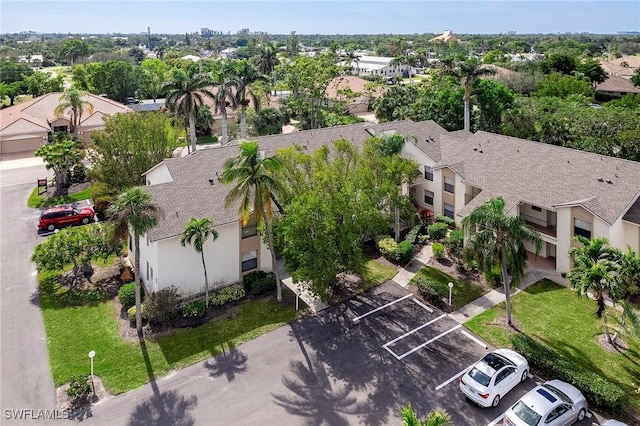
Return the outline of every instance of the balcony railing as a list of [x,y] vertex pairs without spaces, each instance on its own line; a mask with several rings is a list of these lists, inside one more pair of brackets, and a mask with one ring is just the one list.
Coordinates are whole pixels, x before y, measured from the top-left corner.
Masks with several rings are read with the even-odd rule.
[[538,231],[547,235],[555,237],[557,236],[557,231],[556,226],[551,224],[546,220],[541,219],[528,215],[520,213],[520,216],[526,223]]

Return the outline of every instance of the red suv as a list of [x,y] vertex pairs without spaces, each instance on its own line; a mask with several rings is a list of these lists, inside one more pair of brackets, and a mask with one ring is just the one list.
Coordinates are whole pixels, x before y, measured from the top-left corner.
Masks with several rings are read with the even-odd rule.
[[70,206],[62,206],[44,210],[41,214],[38,226],[39,230],[44,230],[53,231],[57,228],[69,225],[87,224],[94,221],[94,210],[90,207],[77,208]]

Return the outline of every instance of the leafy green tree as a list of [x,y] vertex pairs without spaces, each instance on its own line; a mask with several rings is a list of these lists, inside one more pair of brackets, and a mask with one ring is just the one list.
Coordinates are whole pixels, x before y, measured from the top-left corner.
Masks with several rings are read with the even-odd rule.
[[446,411],[440,409],[436,409],[428,413],[424,420],[421,421],[413,409],[411,403],[409,403],[401,408],[402,426],[450,426],[453,424],[450,417]]
[[191,152],[195,152],[197,148],[196,123],[196,116],[198,108],[205,105],[205,97],[214,97],[213,93],[207,88],[211,83],[205,75],[196,73],[194,69],[186,71],[174,68],[171,78],[162,88],[162,92],[166,92],[166,102],[179,116],[188,117],[189,123],[191,147]]
[[595,315],[604,322],[606,339],[609,343],[613,343],[609,330],[609,325],[607,319],[605,298],[609,298],[615,303],[622,299],[624,287],[619,279],[620,265],[617,261],[616,250],[609,245],[608,239],[602,237],[591,240],[579,236],[575,238],[581,245],[568,250],[574,267],[567,273],[567,280],[579,296],[585,296],[592,293],[598,307]]
[[600,83],[604,82],[607,78],[607,74],[601,65],[599,61],[590,58],[585,61],[577,65],[577,71],[583,74],[589,81],[591,85],[593,92],[593,96],[595,96],[596,86]]
[[52,74],[48,72],[38,72],[29,76],[25,76],[24,81],[27,93],[34,97],[37,97],[52,92],[59,92],[63,91],[63,75],[58,75],[52,78]]
[[590,96],[592,92],[591,85],[586,81],[578,79],[570,75],[563,75],[559,73],[546,74],[538,84],[537,89],[532,95],[539,97],[556,97],[565,98],[573,94],[577,94],[585,96]]
[[72,283],[77,284],[81,277],[81,273],[87,269],[91,261],[105,259],[119,251],[119,247],[113,244],[106,228],[101,224],[78,227],[70,227],[55,233],[36,246],[31,258],[36,263],[38,270],[64,270],[69,264],[73,264],[72,275]]
[[636,86],[640,86],[640,68],[636,69],[636,70],[631,78],[631,80],[635,87]]
[[25,76],[30,76],[35,72],[27,64],[15,62],[7,61],[0,61],[0,83],[10,84],[17,82],[22,82]]
[[201,105],[197,110],[196,119],[196,135],[207,135],[211,134],[211,127],[215,124],[215,120],[209,106],[205,105]]
[[117,114],[106,119],[104,130],[92,132],[93,144],[92,149],[88,154],[92,167],[92,172],[97,180],[104,183],[113,188],[120,191],[133,186],[143,185],[145,180],[141,177],[144,172],[165,159],[172,157],[174,149],[179,146],[176,129],[172,127],[170,120],[166,115],[160,112]]
[[56,189],[56,194],[63,194],[63,190],[69,187],[71,183],[70,178],[71,169],[81,164],[80,162],[83,157],[82,152],[75,141],[69,140],[62,140],[64,141],[50,143],[41,147],[33,154],[42,158],[48,170],[53,170],[55,179]]
[[524,240],[534,244],[537,256],[541,248],[542,241],[539,233],[526,225],[519,216],[505,214],[505,200],[500,196],[488,200],[473,210],[463,219],[463,227],[469,235],[469,249],[479,260],[485,271],[491,270],[495,265],[500,264],[505,293],[507,322],[512,327],[510,295],[512,285],[517,285],[523,276],[527,258],[527,252],[524,246]]
[[59,55],[61,58],[65,58],[69,60],[70,65],[72,68],[76,59],[88,55],[89,51],[89,47],[87,43],[83,40],[78,38],[71,38],[62,43],[59,49]]
[[233,71],[232,83],[235,87],[236,91],[235,98],[235,103],[240,106],[240,115],[241,137],[243,139],[247,138],[246,113],[246,108],[252,100],[257,112],[260,108],[259,99],[252,91],[252,85],[259,81],[266,81],[266,77],[259,72],[248,60],[242,59],[233,63]]
[[478,113],[474,124],[476,129],[496,133],[501,131],[503,113],[513,106],[515,95],[510,89],[500,83],[490,80],[482,79],[476,81],[473,89],[478,107]]
[[441,69],[444,74],[453,76],[461,80],[464,91],[464,129],[470,131],[471,91],[475,81],[482,76],[496,73],[493,69],[482,67],[476,58],[467,58],[463,60],[454,60],[447,57],[441,61]]
[[208,307],[209,303],[209,289],[206,265],[203,251],[206,241],[210,236],[214,242],[218,237],[218,233],[211,218],[191,218],[186,224],[182,234],[180,242],[183,247],[188,244],[193,246],[197,253],[200,253],[203,266],[205,281],[205,306]]
[[411,114],[410,109],[411,105],[415,104],[418,99],[420,92],[416,86],[410,85],[404,85],[400,86],[396,85],[391,87],[381,96],[374,102],[373,108],[377,119],[383,122],[406,119]]
[[92,70],[92,84],[94,89],[100,94],[104,94],[109,98],[120,102],[124,102],[126,98],[134,96],[140,85],[140,69],[128,62],[119,60],[110,60],[87,69]]
[[212,95],[215,111],[221,113],[222,140],[222,144],[227,143],[229,138],[228,131],[227,107],[229,106],[235,109],[236,103],[236,99],[233,93],[232,88],[234,84],[233,76],[234,72],[232,63],[227,61],[216,61],[210,75],[210,80],[214,87]]
[[72,87],[64,92],[60,97],[59,102],[54,111],[54,112],[58,117],[64,114],[68,110],[70,110],[71,120],[71,132],[77,136],[77,128],[86,109],[91,115],[94,109],[93,105],[86,99],[88,94]]
[[[135,187],[122,192],[108,209],[111,220],[115,225],[115,236],[120,239],[133,238],[134,253],[135,295],[136,317],[136,326],[139,339],[143,341],[142,326],[140,259],[140,237],[144,234],[152,229],[157,223],[158,217],[160,213],[159,207],[154,203],[150,194],[139,187]],[[130,230],[134,232],[130,236]]]
[[570,75],[577,67],[577,60],[575,56],[567,52],[555,52],[546,56],[544,60],[539,65],[544,74],[558,73],[566,75]]
[[140,64],[140,68],[142,72],[142,79],[143,83],[142,86],[143,92],[155,100],[162,94],[163,86],[168,81],[169,71],[169,66],[161,60],[156,58],[157,59],[145,59]]
[[288,116],[282,113],[281,109],[267,108],[263,108],[257,112],[253,119],[252,126],[256,134],[259,136],[278,134],[282,134],[282,126],[286,124],[289,120]]
[[4,83],[0,83],[0,99],[4,100],[5,97],[8,97],[10,100],[10,106],[13,106],[15,103],[15,99],[24,92],[24,83],[19,81],[18,82],[8,83],[10,84]]
[[243,142],[239,148],[240,152],[238,156],[226,161],[220,179],[223,184],[233,185],[226,198],[225,204],[227,208],[235,203],[239,204],[239,213],[243,224],[247,223],[252,213],[256,215],[257,225],[264,224],[269,247],[271,253],[273,270],[275,275],[277,288],[277,301],[282,302],[282,286],[279,275],[273,242],[273,235],[271,227],[272,197],[279,193],[282,185],[273,176],[282,169],[282,163],[277,156],[264,157],[260,154],[258,142]]
[[81,64],[74,66],[72,74],[72,82],[74,87],[80,90],[95,93],[95,90],[92,83],[92,75],[91,68],[94,68],[91,65],[96,63],[91,63],[86,66]]

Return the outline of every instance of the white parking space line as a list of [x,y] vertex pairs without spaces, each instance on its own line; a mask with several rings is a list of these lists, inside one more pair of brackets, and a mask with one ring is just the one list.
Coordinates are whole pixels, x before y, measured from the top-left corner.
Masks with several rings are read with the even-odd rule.
[[444,314],[440,316],[416,328],[415,328],[404,334],[383,345],[383,347],[385,347],[394,343],[406,337],[435,322],[445,317],[447,315],[445,314]]
[[457,374],[446,381],[437,386],[436,386],[435,390],[437,391],[446,386],[452,382],[457,379],[468,371],[470,367],[468,367],[464,369]]
[[398,360],[400,360],[399,356],[391,349],[386,346],[383,345],[383,348],[387,350],[390,353]]
[[407,352],[401,355],[400,355],[398,359],[402,359],[407,356],[421,349],[436,340],[456,330],[463,326],[460,324],[456,326],[427,341]]
[[500,422],[504,417],[504,413],[498,417],[488,424],[487,426],[493,426]]
[[485,349],[488,349],[488,346],[483,342],[474,336],[467,332],[463,330],[462,333],[470,339],[474,341],[479,345]]
[[409,294],[405,296],[394,301],[388,303],[375,309],[357,317],[351,321],[356,322],[363,318],[367,316],[383,309],[394,304],[410,297],[413,297],[413,294]]
[[414,298],[413,301],[418,304],[418,305],[422,307],[430,313],[433,313],[433,310],[423,303],[418,300],[419,299]]

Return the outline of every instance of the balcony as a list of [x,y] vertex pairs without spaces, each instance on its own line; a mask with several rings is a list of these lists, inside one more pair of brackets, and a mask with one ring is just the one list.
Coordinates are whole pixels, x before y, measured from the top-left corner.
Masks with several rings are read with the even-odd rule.
[[555,225],[549,223],[548,221],[541,219],[525,214],[521,213],[520,216],[526,224],[530,226],[539,232],[553,237],[557,237],[557,229]]

